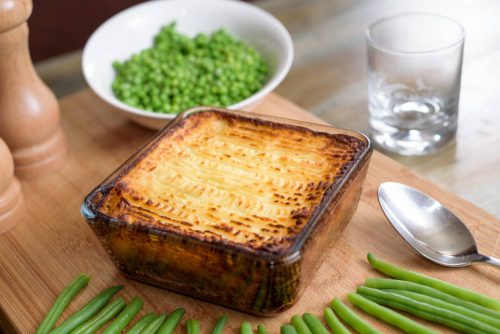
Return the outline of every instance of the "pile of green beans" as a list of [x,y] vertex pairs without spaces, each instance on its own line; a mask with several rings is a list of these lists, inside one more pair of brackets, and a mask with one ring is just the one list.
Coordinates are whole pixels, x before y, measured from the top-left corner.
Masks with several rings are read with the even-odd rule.
[[[367,279],[364,286],[358,287],[357,291],[348,295],[348,300],[355,306],[378,319],[407,333],[424,334],[435,334],[435,331],[412,320],[386,307],[407,312],[423,319],[433,322],[467,333],[475,334],[484,333],[500,333],[500,312],[498,312],[500,301],[467,289],[462,288],[440,280],[414,272],[406,270],[388,262],[382,261],[369,252],[367,258],[373,268],[393,278],[371,278]],[[332,302],[332,308],[338,316],[359,333],[379,333],[347,308],[341,301],[337,299]],[[325,311],[327,322],[336,332],[345,333],[345,328],[340,327],[340,323],[333,312]]]
[[[485,295],[437,279],[404,269],[379,259],[369,252],[368,259],[373,268],[393,278],[394,279],[378,278],[370,278],[366,280],[365,285],[358,288],[356,294],[350,295],[350,301],[357,306],[374,315],[356,304],[366,307],[375,303],[410,313],[420,318],[452,328],[462,332],[474,334],[483,333],[500,333],[500,301]],[[415,333],[426,333],[421,330]]]
[[[350,293],[347,298],[351,304],[368,314],[406,333],[415,334],[437,334],[438,332],[411,319],[393,310],[400,310],[414,315],[420,318],[452,328],[464,333],[477,334],[500,334],[500,317],[499,306],[500,301],[485,295],[424,275],[406,270],[393,264],[380,260],[369,252],[368,260],[373,268],[393,278],[367,278],[364,286],[357,287],[356,293]],[[381,333],[359,316],[339,299],[335,297],[329,308],[324,309],[324,317],[328,325],[335,334],[346,334],[350,333],[345,324],[352,328],[356,333],[367,334],[376,334]],[[300,322],[292,319],[292,324],[297,324],[296,329],[298,334],[307,334],[307,331],[300,331]],[[312,334],[323,334],[322,330],[317,332],[310,327]]]
[[440,280],[417,273],[406,270],[387,262],[381,260],[377,258],[372,254],[368,252],[368,260],[373,268],[389,276],[394,278],[416,283],[436,289],[442,292],[472,303],[500,312],[500,301],[490,297]]
[[460,331],[466,333],[491,333],[489,334],[499,333],[499,330],[486,324],[458,313],[455,313],[446,309],[442,309],[429,304],[420,303],[412,299],[378,290],[373,291],[369,291],[362,289],[359,293],[366,298],[381,305],[385,305],[397,309],[413,314],[420,318],[428,320]]
[[58,297],[54,303],[51,309],[46,316],[42,321],[36,331],[36,334],[46,334],[52,329],[63,312],[80,291],[85,288],[90,280],[90,276],[83,274],[81,274],[73,280],[63,291]]
[[391,290],[395,293],[400,293],[404,291],[409,292],[413,292],[421,296],[425,296],[445,302],[454,305],[493,317],[500,317],[499,312],[478,305],[453,296],[440,291],[439,290],[415,283],[396,279],[378,278],[367,278],[365,282],[365,286],[378,289],[387,290]]
[[[117,293],[122,290],[124,286],[114,286],[104,290],[92,299],[82,308],[67,318],[58,326],[54,328],[61,315],[78,293],[88,285],[90,278],[87,274],[81,274],[66,287],[56,299],[53,305],[36,330],[36,334],[89,334],[99,332],[106,334],[120,334],[128,327],[127,334],[172,334],[179,324],[185,313],[183,308],[176,309],[169,314],[148,313],[130,326],[133,320],[141,310],[144,303],[142,299],[135,297],[127,304],[123,298],[119,297],[112,300]],[[186,334],[200,334],[200,323],[194,319],[190,319],[185,322]],[[222,334],[228,320],[228,315],[223,315],[217,321],[211,333],[216,334]],[[251,323],[244,322],[241,327],[241,334],[253,334]],[[257,328],[258,334],[268,334],[267,329],[260,323]]]
[[[411,334],[437,334],[437,332],[393,310],[394,309],[406,312],[426,320],[469,334],[500,334],[500,301],[482,294],[456,286],[446,282],[401,268],[393,264],[380,260],[369,252],[368,259],[373,268],[393,278],[368,278],[363,286],[358,287],[355,293],[348,294],[348,301],[357,308],[389,325]],[[128,305],[122,297],[111,300],[124,286],[115,286],[104,290],[78,311],[71,315],[58,326],[54,327],[63,312],[80,291],[86,287],[90,279],[89,275],[81,274],[67,286],[55,301],[52,307],[37,329],[35,334],[91,334],[99,331],[105,334],[118,334],[131,327],[126,333],[135,334],[172,334],[186,312],[181,307],[168,314],[147,313],[130,327],[132,320],[141,310],[144,302],[139,298],[133,298]],[[350,334],[349,327],[359,334],[380,334],[380,332],[340,300],[336,297],[324,311],[325,326],[318,317],[310,313],[292,316],[289,324],[285,324],[280,327],[281,334],[329,334],[328,326],[334,334]],[[186,334],[200,334],[200,323],[194,319],[190,319],[185,322]],[[228,320],[228,315],[222,315],[215,324],[211,334],[222,334]],[[241,325],[241,334],[254,334],[251,324],[245,321]],[[264,326],[260,323],[257,327],[258,334],[269,334]]]
[[[89,275],[81,274],[69,284],[56,299],[53,305],[36,330],[36,334],[91,334],[99,332],[106,334],[120,334],[126,329],[141,310],[144,303],[142,299],[135,297],[127,304],[122,297],[111,300],[124,286],[114,286],[104,290],[92,299],[83,307],[71,315],[58,326],[54,328],[63,312],[80,291],[87,286],[90,280]],[[168,314],[162,314],[148,313],[138,320],[126,333],[133,334],[172,334],[179,324],[185,312],[181,307]],[[200,334],[200,325],[197,320],[191,319],[186,321],[186,333],[191,334]],[[218,321],[212,333],[221,334],[228,318],[225,314]],[[268,334],[263,326],[259,325],[259,334]]]
[[[68,333],[72,331],[79,326],[83,324],[89,320],[106,306],[116,293],[118,293],[124,286],[114,286],[103,291],[95,297],[87,304],[81,309],[70,316],[61,324],[57,327],[49,332],[51,334],[61,334]],[[46,316],[50,316],[50,313]]]
[[238,40],[221,28],[210,35],[200,34],[191,38],[176,31],[175,22],[163,27],[155,37],[153,46],[134,55],[129,59],[122,62],[117,61],[113,63],[116,75],[112,84],[112,89],[116,97],[127,104],[144,110],[162,113],[176,113],[194,106],[205,105],[225,107],[243,100],[259,90],[265,83],[268,73],[268,66],[261,55],[254,49],[242,41]]

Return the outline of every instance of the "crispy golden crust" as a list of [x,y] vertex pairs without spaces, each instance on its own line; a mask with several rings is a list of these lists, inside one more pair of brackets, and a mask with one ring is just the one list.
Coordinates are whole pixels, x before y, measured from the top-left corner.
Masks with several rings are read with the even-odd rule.
[[354,137],[313,132],[307,129],[225,114],[214,111],[206,111],[189,116],[179,126],[165,133],[155,147],[148,151],[125,173],[119,176],[99,207],[99,211],[107,215],[130,223],[149,226],[202,240],[232,245],[251,251],[264,251],[272,253],[281,253],[289,249],[308,222],[329,188],[344,176],[349,167],[366,145]]

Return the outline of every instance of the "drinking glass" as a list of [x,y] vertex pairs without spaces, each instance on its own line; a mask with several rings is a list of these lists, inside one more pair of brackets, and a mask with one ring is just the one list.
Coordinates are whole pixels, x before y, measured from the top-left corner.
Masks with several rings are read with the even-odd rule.
[[374,142],[380,148],[402,155],[422,155],[432,152],[454,139],[456,134],[464,37],[464,31],[461,25],[453,19],[437,15],[420,13],[405,13],[379,20],[370,25],[366,34],[368,46],[368,86],[371,135]]

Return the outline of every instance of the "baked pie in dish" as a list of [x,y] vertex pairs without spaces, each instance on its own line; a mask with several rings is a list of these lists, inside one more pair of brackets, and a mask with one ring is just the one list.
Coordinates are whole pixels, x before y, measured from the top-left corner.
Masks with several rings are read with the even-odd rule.
[[296,301],[301,291],[355,211],[371,153],[371,145],[366,137],[358,133],[324,126],[247,113],[208,108],[195,108],[180,115],[123,165],[87,196],[82,206],[82,214],[92,227],[117,266],[126,276],[258,315],[269,315],[285,309]]

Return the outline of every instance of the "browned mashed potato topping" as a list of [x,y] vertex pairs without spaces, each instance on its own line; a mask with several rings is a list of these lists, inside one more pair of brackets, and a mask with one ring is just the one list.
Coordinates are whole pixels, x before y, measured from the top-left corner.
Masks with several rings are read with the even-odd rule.
[[135,224],[140,224],[204,240],[235,245],[251,251],[267,251],[278,254],[289,249],[302,229],[307,225],[331,185],[343,175],[356,157],[364,148],[364,143],[352,136],[317,133],[304,128],[284,125],[211,111],[204,111],[190,116],[164,134],[157,144],[143,155],[134,166],[118,177],[99,209],[104,214]]

